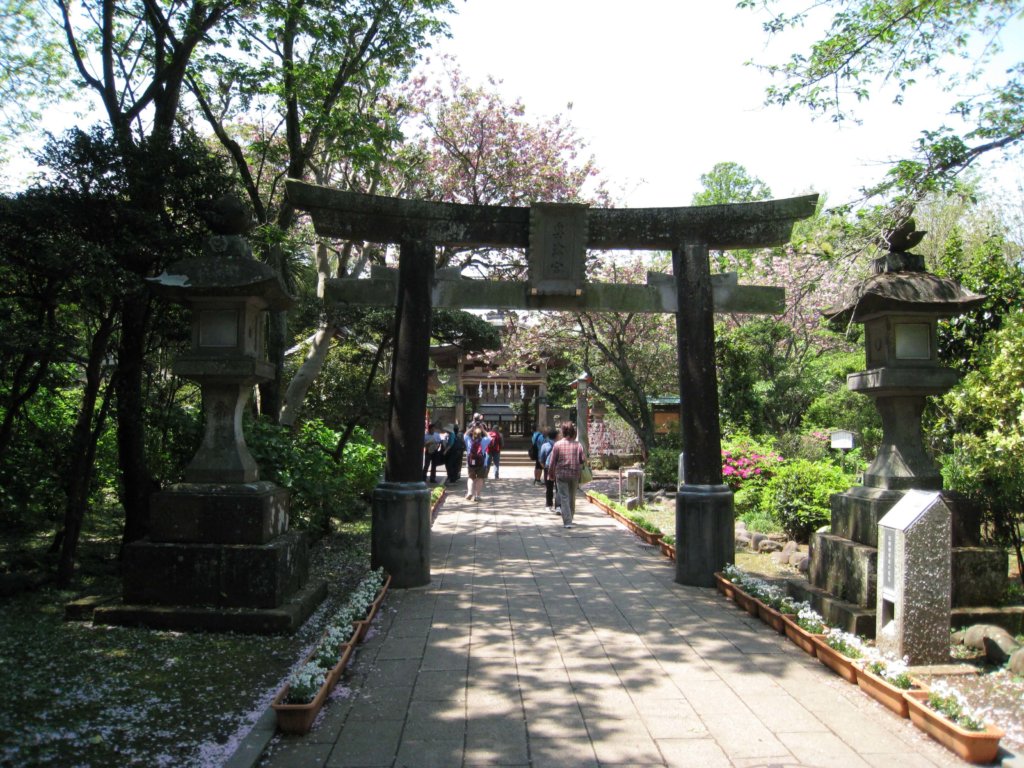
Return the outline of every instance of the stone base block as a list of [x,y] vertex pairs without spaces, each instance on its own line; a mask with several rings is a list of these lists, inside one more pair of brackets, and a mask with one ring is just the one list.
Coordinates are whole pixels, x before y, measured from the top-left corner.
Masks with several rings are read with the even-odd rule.
[[808,578],[811,586],[845,602],[864,608],[875,608],[875,587],[877,575],[877,548],[856,543],[834,534],[815,534],[810,560]]
[[1005,594],[1008,572],[1006,551],[996,547],[954,547],[952,551],[952,606],[957,607],[992,606],[1001,603]]
[[831,497],[831,533],[855,543],[877,548],[878,542],[878,520],[882,517],[904,496],[904,492],[858,486]]
[[676,582],[684,585],[709,587],[715,585],[714,573],[735,560],[735,531],[733,493],[727,485],[685,485],[680,485],[676,500]]
[[289,492],[270,482],[263,481],[245,484],[227,485],[201,483],[179,483],[153,495],[150,540],[157,543],[176,542],[199,542],[211,544],[266,544],[288,529]]
[[[877,547],[877,523],[904,495],[905,491],[858,486],[831,497],[831,533],[871,547]],[[954,546],[975,546],[979,543],[980,511],[961,495],[944,490],[941,496],[953,515],[953,535],[952,542]]]
[[291,531],[264,545],[235,545],[156,542],[144,539],[124,547],[124,602],[155,605],[202,606],[259,609],[274,609],[282,605],[290,595],[303,587],[308,579],[309,553],[307,540],[301,532]]
[[[808,577],[811,586],[843,602],[848,602],[860,608],[874,608],[876,599],[877,561],[877,549],[861,544],[857,544],[833,534],[816,534],[812,548]],[[999,548],[981,547],[953,547],[952,552],[952,604],[954,608],[997,605],[1002,601],[1007,579],[1007,560],[1005,551]]]
[[126,603],[95,608],[92,619],[95,624],[141,627],[178,631],[226,631],[256,634],[292,633],[298,629],[327,595],[326,581],[309,581],[302,589],[294,593],[278,607],[266,609],[238,608],[224,608],[176,605],[170,606],[132,604]]
[[844,631],[870,637],[875,635],[876,613],[873,602],[871,608],[847,602],[819,588],[812,586],[801,580],[790,580],[789,585],[789,593],[796,600],[808,602],[824,619],[827,625],[840,628]]

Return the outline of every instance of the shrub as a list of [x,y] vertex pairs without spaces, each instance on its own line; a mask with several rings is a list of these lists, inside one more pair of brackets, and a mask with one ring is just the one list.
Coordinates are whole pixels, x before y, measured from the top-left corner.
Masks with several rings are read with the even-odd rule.
[[788,536],[804,543],[817,528],[830,522],[830,495],[846,490],[852,483],[852,478],[844,474],[841,469],[828,463],[818,463],[797,459],[782,464],[766,485],[761,496],[760,509],[763,513],[773,516]]
[[363,509],[360,499],[372,490],[383,468],[384,450],[363,430],[357,429],[347,445],[341,463],[332,456],[340,436],[316,419],[304,422],[297,433],[292,433],[288,428],[263,420],[247,423],[247,443],[259,466],[261,478],[277,483],[291,492],[291,522],[297,527],[327,533],[332,519],[344,521],[357,517]]
[[678,483],[678,460],[680,451],[675,448],[657,447],[650,450],[645,467],[645,474],[648,485],[652,487],[675,487]]

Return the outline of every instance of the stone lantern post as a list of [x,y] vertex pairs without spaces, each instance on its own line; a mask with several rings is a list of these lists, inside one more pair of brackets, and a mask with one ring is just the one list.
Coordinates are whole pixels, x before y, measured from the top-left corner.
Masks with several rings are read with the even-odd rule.
[[323,582],[308,583],[308,545],[302,532],[288,530],[288,491],[260,478],[257,466],[246,445],[242,427],[243,414],[253,385],[271,379],[274,368],[264,357],[263,311],[289,308],[293,303],[273,269],[253,259],[245,234],[249,225],[249,213],[236,198],[225,198],[215,203],[209,218],[213,235],[207,239],[202,257],[178,262],[150,282],[155,293],[192,310],[191,348],[174,363],[173,373],[198,382],[202,391],[204,430],[201,446],[184,471],[184,480],[152,496],[149,538],[127,545],[124,556],[124,605],[97,612],[97,619],[110,623],[137,624],[167,628],[270,632],[296,629],[326,593]]

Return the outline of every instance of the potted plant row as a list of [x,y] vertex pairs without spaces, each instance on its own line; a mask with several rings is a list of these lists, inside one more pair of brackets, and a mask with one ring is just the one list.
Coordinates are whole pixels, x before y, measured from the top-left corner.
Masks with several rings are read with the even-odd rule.
[[735,565],[731,564],[715,575],[718,590],[750,614],[759,618],[812,656],[816,655],[815,635],[824,635],[828,629],[820,616],[805,602],[797,602],[788,597],[782,589],[761,579],[746,573]]
[[668,534],[663,534],[659,543],[659,547],[664,555],[675,562],[676,557],[675,537]]
[[653,546],[659,546],[663,534],[655,525],[641,515],[636,514],[624,509],[621,505],[611,501],[607,497],[600,493],[588,491],[585,495],[588,501],[601,509],[607,514],[621,523],[635,535],[646,543]]
[[781,590],[763,580],[745,573],[734,565],[730,565],[715,575],[717,589],[740,607],[774,625],[770,614],[774,610],[779,612],[788,638],[880,703],[902,717],[909,717],[916,726],[968,762],[989,763],[996,757],[1004,731],[985,722],[982,714],[971,711],[960,694],[948,686],[937,684],[929,690],[917,686],[909,674],[906,661],[882,654],[859,637],[825,625],[823,618],[806,603],[796,603],[781,594]]
[[382,568],[369,573],[359,584],[346,601],[329,621],[324,633],[296,671],[291,674],[286,683],[272,701],[272,708],[275,712],[278,729],[285,733],[296,734],[307,733],[329,694],[339,680],[353,653],[355,645],[363,640],[370,623],[377,612],[390,584],[391,577],[384,574]]

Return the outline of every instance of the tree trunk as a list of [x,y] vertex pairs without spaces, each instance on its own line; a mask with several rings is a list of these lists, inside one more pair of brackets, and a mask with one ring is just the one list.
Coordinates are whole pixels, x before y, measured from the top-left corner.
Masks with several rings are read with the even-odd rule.
[[318,329],[311,342],[311,346],[306,358],[287,387],[281,412],[280,423],[285,426],[293,427],[297,420],[308,390],[322,369],[333,338],[337,331],[337,327],[329,323],[326,327]]
[[123,545],[139,539],[149,532],[149,501],[152,494],[158,490],[158,484],[149,470],[146,458],[144,420],[143,371],[145,351],[146,328],[149,310],[149,298],[142,288],[125,297],[121,311],[121,335],[116,373],[116,409],[118,425],[118,455],[122,478],[121,499],[125,513]]
[[73,576],[76,551],[88,502],[89,492],[93,477],[96,448],[105,420],[109,404],[109,388],[98,418],[95,414],[97,401],[103,378],[103,365],[108,353],[109,343],[114,324],[114,314],[103,318],[91,342],[85,373],[85,381],[80,408],[68,447],[68,461],[66,466],[64,483],[66,496],[63,535],[60,539],[61,551],[58,565],[57,582],[60,588],[68,587]]

